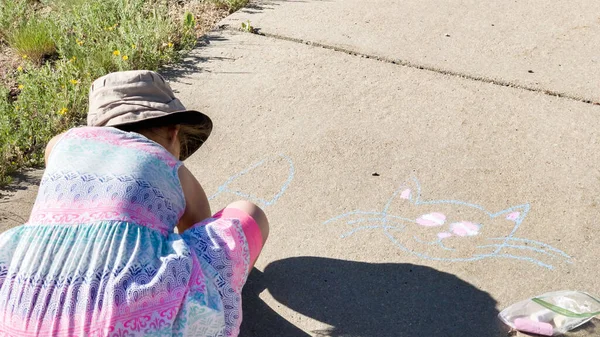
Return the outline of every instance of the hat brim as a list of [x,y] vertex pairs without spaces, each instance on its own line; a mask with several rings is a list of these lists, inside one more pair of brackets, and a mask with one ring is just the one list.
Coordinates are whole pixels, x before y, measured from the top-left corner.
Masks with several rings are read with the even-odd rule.
[[182,161],[186,159],[199,149],[206,141],[212,132],[213,124],[211,119],[206,115],[201,112],[194,110],[182,110],[168,113],[164,115],[143,119],[145,120],[130,122],[132,121],[125,121],[109,120],[105,126],[114,126],[125,127],[129,126],[144,127],[157,127],[182,124],[197,128],[203,131],[200,136],[190,137],[185,147],[185,151],[182,150],[180,157]]

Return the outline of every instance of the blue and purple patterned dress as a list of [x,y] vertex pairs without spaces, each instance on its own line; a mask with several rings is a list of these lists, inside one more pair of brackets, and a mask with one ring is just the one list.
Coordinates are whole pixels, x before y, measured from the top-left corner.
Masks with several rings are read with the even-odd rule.
[[29,222],[0,234],[0,336],[237,336],[241,320],[241,290],[247,277],[250,260],[247,240],[238,218],[219,215],[203,221],[181,235],[174,233],[174,229],[185,209],[185,201],[177,172],[182,163],[158,144],[138,134],[107,127],[82,127],[69,130],[53,148]]

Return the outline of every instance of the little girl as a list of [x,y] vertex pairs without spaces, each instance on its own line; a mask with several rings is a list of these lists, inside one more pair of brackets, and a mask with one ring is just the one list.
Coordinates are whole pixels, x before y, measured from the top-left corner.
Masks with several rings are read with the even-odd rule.
[[238,336],[241,319],[241,292],[249,271],[256,260],[268,235],[268,220],[261,209],[246,201],[235,202],[212,216],[207,198],[200,184],[182,162],[200,147],[212,130],[212,121],[200,112],[185,109],[161,76],[151,71],[128,71],[109,74],[95,81],[91,86],[87,127],[74,128],[53,138],[46,148],[46,168],[32,213],[27,223],[0,234],[0,336]]

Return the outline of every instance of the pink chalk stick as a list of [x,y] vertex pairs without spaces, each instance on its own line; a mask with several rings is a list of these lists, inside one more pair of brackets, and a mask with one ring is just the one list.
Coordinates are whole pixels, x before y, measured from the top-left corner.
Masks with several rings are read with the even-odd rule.
[[514,322],[515,329],[520,330],[518,331],[528,332],[536,334],[548,336],[552,336],[553,332],[553,327],[550,323],[540,322],[534,321],[527,318],[517,318]]

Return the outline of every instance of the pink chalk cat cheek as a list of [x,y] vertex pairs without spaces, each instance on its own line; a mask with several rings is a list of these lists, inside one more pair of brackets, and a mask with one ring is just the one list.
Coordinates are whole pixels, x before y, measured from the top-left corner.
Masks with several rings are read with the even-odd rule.
[[515,221],[519,218],[520,214],[520,212],[511,212],[513,213],[509,213],[506,217],[507,220]]
[[441,232],[437,234],[437,237],[440,239],[444,239],[452,236],[452,234],[447,232]]
[[456,235],[461,237],[472,236],[479,234],[480,225],[471,222],[463,221],[462,222],[452,223],[450,226],[451,231]]
[[400,198],[409,200],[411,195],[411,191],[410,189],[406,189],[401,192]]
[[429,227],[440,226],[444,224],[446,218],[444,214],[440,213],[430,213],[428,214],[424,214],[415,221],[420,225]]

